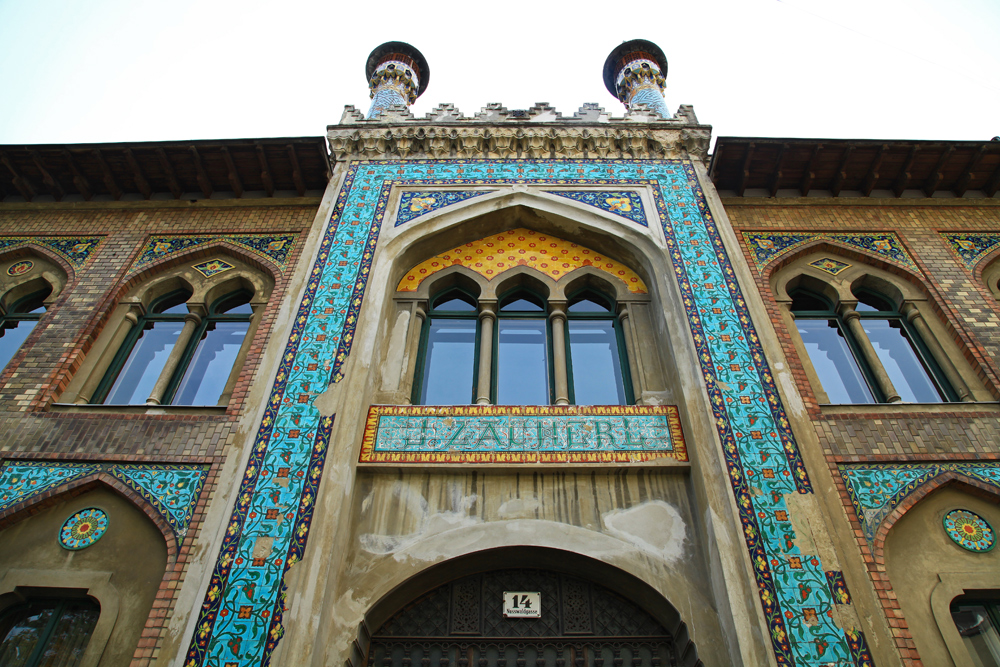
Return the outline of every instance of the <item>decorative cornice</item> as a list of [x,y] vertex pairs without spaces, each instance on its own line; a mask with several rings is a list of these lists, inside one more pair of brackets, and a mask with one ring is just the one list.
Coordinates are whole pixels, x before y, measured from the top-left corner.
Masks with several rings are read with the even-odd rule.
[[340,161],[359,159],[437,159],[485,157],[497,159],[610,158],[641,159],[705,159],[710,145],[711,126],[699,124],[692,108],[683,105],[673,119],[666,120],[641,105],[619,118],[613,118],[596,104],[586,104],[570,118],[566,118],[547,104],[538,104],[526,111],[510,111],[498,104],[488,105],[472,118],[466,117],[451,104],[442,104],[421,120],[402,107],[392,107],[374,120],[367,120],[355,107],[347,106],[340,125],[328,126],[328,137],[333,160]]

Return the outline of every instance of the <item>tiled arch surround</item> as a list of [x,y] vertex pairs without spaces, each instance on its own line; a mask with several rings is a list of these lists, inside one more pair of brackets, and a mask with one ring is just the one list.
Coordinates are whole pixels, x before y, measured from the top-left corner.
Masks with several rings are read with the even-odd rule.
[[[828,582],[839,580],[839,572],[796,547],[785,493],[812,494],[812,488],[733,269],[689,160],[413,160],[351,163],[309,279],[256,438],[184,664],[188,667],[215,665],[246,667],[266,664],[283,633],[284,573],[303,556],[334,417],[322,417],[312,402],[332,382],[339,382],[351,346],[380,230],[386,219],[392,185],[437,187],[508,185],[650,187],[666,240],[712,406],[775,658],[779,665],[873,665],[863,634],[856,629],[842,630],[833,621],[835,605],[845,601]],[[253,558],[256,538],[266,535],[274,540],[268,558]],[[278,519],[278,506],[290,508]]]

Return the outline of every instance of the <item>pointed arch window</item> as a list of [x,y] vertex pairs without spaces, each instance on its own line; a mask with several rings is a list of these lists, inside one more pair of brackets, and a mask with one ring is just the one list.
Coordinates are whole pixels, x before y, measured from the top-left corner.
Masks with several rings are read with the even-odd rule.
[[45,301],[52,293],[51,286],[20,298],[15,301],[6,309],[2,313],[0,320],[0,371],[6,366],[17,352],[46,310]]
[[253,313],[250,303],[251,293],[241,290],[226,294],[212,303],[205,318],[189,309],[187,302],[192,294],[185,290],[176,290],[154,300],[146,314],[138,318],[110,366],[95,395],[93,402],[117,405],[165,404],[182,405],[217,405],[233,371],[244,344]]
[[432,302],[425,327],[422,333],[421,356],[418,360],[418,375],[414,384],[414,404],[440,405],[469,404],[475,401],[475,372],[478,354],[478,322],[476,300],[462,290],[454,289],[437,296]]
[[943,373],[910,321],[887,297],[869,290],[858,290],[854,295],[858,300],[856,304],[842,303],[837,307],[823,296],[804,289],[792,292],[792,309],[797,329],[824,391],[830,403],[852,404],[906,402],[933,403],[959,400]]
[[496,350],[494,376],[494,394],[496,404],[517,405],[533,405],[551,403],[549,339],[547,312],[545,301],[533,293],[526,290],[519,290],[500,299],[496,331]]
[[570,398],[570,403],[590,405],[624,405],[632,403],[631,388],[627,375],[627,364],[621,363],[626,356],[620,323],[614,315],[614,304],[602,295],[590,290],[571,297],[567,311],[567,350]]

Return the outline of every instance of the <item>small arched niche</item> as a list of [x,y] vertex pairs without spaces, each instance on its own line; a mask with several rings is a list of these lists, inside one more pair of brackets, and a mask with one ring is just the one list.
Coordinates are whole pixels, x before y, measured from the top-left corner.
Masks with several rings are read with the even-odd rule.
[[351,667],[397,667],[420,664],[445,667],[470,664],[484,667],[511,665],[595,667],[625,663],[637,667],[702,664],[677,610],[653,588],[626,572],[578,554],[543,548],[512,547],[478,552],[435,565],[400,585],[375,604],[366,616],[356,646],[365,652],[352,656]]

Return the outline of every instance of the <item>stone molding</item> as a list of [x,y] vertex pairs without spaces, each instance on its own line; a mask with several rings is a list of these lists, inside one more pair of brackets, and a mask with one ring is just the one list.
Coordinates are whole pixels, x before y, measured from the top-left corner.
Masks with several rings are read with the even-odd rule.
[[392,107],[374,120],[367,120],[355,107],[347,106],[340,124],[327,127],[332,157],[336,162],[357,159],[446,159],[450,158],[537,159],[705,159],[710,145],[711,126],[699,124],[691,106],[682,106],[673,119],[665,120],[641,104],[621,118],[613,118],[596,104],[586,104],[570,118],[566,118],[546,104],[538,104],[526,111],[510,111],[498,104],[490,104],[472,118],[466,117],[449,103],[435,109],[423,119],[417,119],[404,107]]

